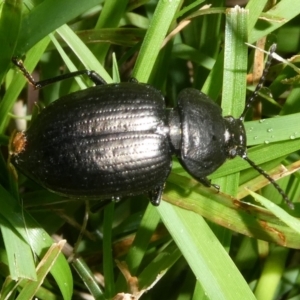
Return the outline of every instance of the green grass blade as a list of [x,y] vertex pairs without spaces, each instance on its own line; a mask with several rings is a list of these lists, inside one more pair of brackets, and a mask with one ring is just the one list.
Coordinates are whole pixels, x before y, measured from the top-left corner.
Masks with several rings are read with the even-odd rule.
[[105,278],[105,297],[109,299],[113,297],[115,293],[114,268],[113,258],[111,249],[112,239],[112,227],[113,221],[114,203],[112,202],[105,207],[104,211],[103,232],[104,230],[103,245],[103,259],[104,263],[103,270]]
[[248,33],[250,33],[253,29],[260,15],[265,7],[268,0],[250,0],[247,4],[246,9],[250,11],[248,22]]
[[300,235],[300,220],[292,216],[275,204],[264,197],[258,194],[253,192],[250,190],[248,190],[251,195],[259,202],[276,216],[284,222],[289,226],[296,232]]
[[160,48],[173,19],[175,14],[179,7],[181,1],[159,1],[152,19],[151,23],[144,40],[138,57],[135,66],[133,73],[133,77],[137,78],[140,82],[147,82],[149,77],[155,61],[159,53]]
[[[214,190],[203,187],[193,180],[179,175],[172,174],[169,179],[164,199],[172,204],[194,212],[204,217],[212,222],[244,235],[264,240],[288,247],[299,249],[300,245],[299,234],[285,224],[276,217],[264,209],[247,202],[241,202],[234,198],[220,192],[218,193]],[[271,227],[273,230],[266,230]],[[298,207],[296,210],[298,216]],[[190,196],[187,199],[186,195]]]
[[105,300],[104,294],[103,292],[97,283],[95,279],[94,275],[90,269],[82,258],[76,258],[72,263],[72,265],[78,274],[86,285],[88,289],[94,298],[100,300]]
[[13,1],[2,1],[0,8],[0,43],[1,47],[0,56],[0,83],[2,83],[3,78],[7,71],[10,65],[11,59],[13,55],[16,45],[21,24],[22,0]]
[[300,113],[296,113],[298,114],[293,114],[272,118],[255,121],[246,122],[245,126],[247,134],[247,145],[250,146],[261,144],[266,144],[281,141],[292,140],[300,138],[300,127],[298,123],[300,118]]
[[[267,12],[265,18],[259,19],[256,25],[251,32],[249,38],[249,43],[252,43],[258,40],[272,32],[300,14],[300,2],[292,0],[285,0],[279,2]],[[274,21],[271,19],[274,18]]]
[[198,215],[163,202],[158,208],[160,215],[182,253],[188,262],[195,275],[205,292],[206,297],[210,299],[255,299],[247,284],[218,240],[202,217]]
[[111,77],[109,75],[103,67],[95,57],[89,49],[77,36],[67,25],[63,25],[65,26],[60,27],[57,31],[72,50],[81,61],[86,69],[89,70],[93,70],[97,72],[107,83],[111,83],[112,81]]
[[27,14],[23,17],[20,31],[18,43],[16,49],[16,54],[20,55],[26,52],[33,47],[36,43],[59,27],[73,19],[82,13],[98,4],[99,0],[93,0],[82,2],[75,2],[71,0],[57,1],[48,0],[44,1],[33,9]]
[[149,204],[141,222],[134,241],[129,252],[128,253],[126,258],[126,262],[130,271],[131,271],[132,275],[136,274],[137,270],[140,265],[145,253],[151,237],[157,226],[160,220],[159,216],[153,205]]
[[[15,100],[16,100],[24,86],[26,82],[26,80],[23,75],[23,74],[19,72],[10,85],[7,91],[0,104],[0,131],[2,134],[5,130],[8,121],[10,117],[8,113],[10,112]],[[26,66],[30,72],[36,65],[42,54],[45,50],[50,40],[48,37],[41,41],[27,53]]]
[[34,281],[30,280],[22,280],[19,285],[22,285],[22,289],[17,298],[16,297],[17,300],[28,299],[32,299],[37,293],[45,278],[57,260],[61,252],[64,245],[65,245],[66,241],[61,241],[57,244],[52,245],[45,255],[41,260],[37,268],[37,280]]
[[[32,247],[32,251],[41,257],[45,253],[45,249],[48,249],[53,243],[52,239],[40,226],[26,211],[22,211],[21,207],[17,212],[14,204],[15,201],[4,188],[0,186],[0,196],[2,217],[6,218],[12,228],[17,231],[20,236]],[[51,272],[61,290],[62,294],[66,300],[71,298],[73,283],[69,266],[65,258],[60,254],[58,258],[51,270]],[[23,252],[18,252],[23,260],[28,263],[33,261],[32,257],[24,256],[28,254],[28,250]]]

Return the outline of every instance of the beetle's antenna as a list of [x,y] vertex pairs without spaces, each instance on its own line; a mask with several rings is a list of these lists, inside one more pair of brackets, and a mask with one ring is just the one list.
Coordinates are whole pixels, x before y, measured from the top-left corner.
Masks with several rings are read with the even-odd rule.
[[276,44],[272,44],[269,50],[269,56],[264,68],[263,73],[254,91],[250,97],[247,101],[243,112],[239,118],[243,120],[250,107],[251,107],[257,96],[259,92],[263,86],[266,79],[266,77],[270,67],[272,59],[273,59],[273,53],[275,53],[276,49]]
[[277,183],[270,175],[248,158],[246,154],[242,155],[242,158],[247,161],[250,165],[262,175],[276,188],[278,192],[282,195],[283,199],[289,207],[290,209],[294,209],[294,205],[287,195],[281,188]]

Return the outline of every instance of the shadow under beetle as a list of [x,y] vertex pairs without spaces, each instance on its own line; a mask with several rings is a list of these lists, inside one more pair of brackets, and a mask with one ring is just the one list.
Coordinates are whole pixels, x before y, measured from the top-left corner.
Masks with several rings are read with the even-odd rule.
[[222,109],[206,95],[193,88],[184,89],[178,96],[178,106],[167,112],[162,94],[152,86],[135,82],[108,84],[95,72],[86,70],[74,72],[36,83],[18,58],[13,58],[13,62],[23,73],[31,84],[37,89],[61,80],[85,74],[94,82],[96,86],[69,94],[52,103],[37,116],[25,132],[18,132],[13,139],[11,159],[12,163],[26,175],[49,190],[61,195],[74,198],[85,198],[101,200],[117,200],[123,197],[148,193],[152,204],[159,205],[164,186],[172,166],[172,155],[176,155],[187,172],[204,185],[209,187],[212,183],[206,178],[227,160],[239,155],[273,184],[288,205],[292,208],[293,204],[281,188],[270,176],[247,157],[246,150],[246,135],[243,123],[244,116],[262,87],[276,46],[272,45],[263,75],[252,96],[248,101],[241,116],[236,119],[231,116],[222,117]]

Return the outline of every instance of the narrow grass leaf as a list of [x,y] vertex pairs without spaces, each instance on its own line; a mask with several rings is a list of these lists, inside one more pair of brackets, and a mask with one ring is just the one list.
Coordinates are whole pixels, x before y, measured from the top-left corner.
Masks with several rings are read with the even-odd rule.
[[22,1],[20,0],[14,1],[10,0],[8,1],[1,1],[0,12],[0,43],[1,47],[0,56],[0,83],[2,83],[3,78],[7,71],[10,65],[13,54],[18,40],[18,36],[21,24],[22,8]]
[[251,0],[247,3],[246,8],[250,13],[249,12],[248,27],[248,35],[252,31],[260,15],[265,7],[268,0]]
[[[263,18],[259,19],[256,25],[251,32],[249,38],[249,43],[252,43],[258,40],[272,32],[282,26],[295,17],[300,14],[300,2],[292,0],[285,0],[279,2],[266,13],[270,15],[270,18]],[[275,21],[272,21],[271,16],[275,18]],[[281,21],[276,20],[278,17]]]
[[185,258],[188,262],[197,279],[203,288],[206,296],[210,299],[255,299],[247,284],[225,250],[202,217],[186,210],[171,205],[163,201],[160,206],[157,208],[165,224]]
[[96,71],[107,83],[111,83],[112,81],[111,77],[109,75],[90,50],[67,25],[64,25],[58,29],[57,30],[57,31],[67,44],[72,50],[80,60],[82,62],[86,69]]
[[250,146],[261,144],[268,143],[276,142],[286,140],[292,140],[300,138],[300,126],[299,128],[300,113],[294,114],[272,118],[264,119],[262,120],[245,122],[245,126],[247,133],[247,145]]
[[[2,133],[6,130],[7,123],[10,118],[9,113],[26,82],[26,80],[21,72],[19,72],[11,83],[6,92],[5,95],[0,103],[0,132]],[[34,47],[29,50],[27,54],[27,58],[25,61],[26,66],[30,72],[31,72],[39,60],[41,56],[44,52],[50,40],[48,37],[41,41]]]
[[24,286],[16,299],[18,300],[27,299],[32,299],[36,294],[39,288],[42,284],[43,283],[45,278],[50,271],[53,266],[58,258],[66,241],[62,240],[57,244],[53,244],[41,260],[37,268],[37,279],[36,281],[28,280],[19,282],[21,283],[19,284]]
[[[21,237],[32,247],[32,251],[39,256],[43,255],[46,249],[48,249],[53,243],[52,239],[30,215],[24,210],[20,208],[17,210],[15,206],[15,200],[10,195],[4,188],[0,186],[0,200],[2,209],[3,217],[5,217],[10,224],[10,226],[16,230]],[[71,273],[69,266],[66,260],[63,255],[59,255],[58,259],[51,269],[51,273],[55,279],[65,299],[71,299],[73,284]],[[23,256],[24,261],[32,258],[24,257]],[[24,254],[20,252],[20,255]],[[27,252],[23,253],[26,254]]]
[[137,59],[133,73],[133,77],[138,79],[141,82],[147,82],[155,62],[160,50],[160,48],[173,19],[175,14],[179,7],[181,1],[159,1],[152,19],[149,29],[148,29]]
[[146,290],[154,286],[182,255],[180,251],[174,242],[173,242],[161,251],[158,254],[147,266],[141,273],[138,277],[139,287],[142,290]]
[[[10,225],[2,215],[8,214],[7,210],[3,206],[0,219],[1,221],[1,231],[3,239],[7,253],[8,266],[10,271],[10,277],[16,281],[25,278],[32,280],[36,280],[37,278],[35,270],[35,263],[32,251],[30,247],[22,237],[17,234],[17,233]],[[9,199],[3,199],[6,201]]]
[[[300,139],[291,140],[293,139],[283,142],[279,142],[261,145],[262,146],[253,147],[248,150],[248,157],[258,165],[282,157],[286,156],[291,153],[298,151],[300,148]],[[223,165],[215,172],[209,178],[216,178],[224,176],[226,174],[233,173],[249,168],[249,164],[242,159],[237,156],[235,159],[228,161]]]
[[94,275],[90,269],[82,258],[76,258],[72,263],[72,265],[90,292],[92,296],[96,299],[101,300],[105,300],[104,294],[102,290],[97,283],[95,279]]
[[262,196],[248,189],[249,193],[259,202],[276,216],[280,219],[290,227],[296,232],[300,234],[300,220],[292,216],[284,210],[269,200]]
[[20,32],[18,43],[16,49],[16,53],[20,55],[26,52],[33,47],[36,43],[59,27],[78,16],[82,13],[95,6],[99,3],[99,0],[93,0],[82,2],[75,2],[72,0],[56,1],[50,0],[46,0],[41,3],[33,9],[23,17]]
[[114,205],[114,201],[105,207],[104,210],[103,233],[104,231],[103,242],[103,269],[105,280],[105,297],[110,299],[114,296],[115,292],[114,269],[114,265],[111,248],[112,240],[112,231],[113,219]]
[[221,192],[216,192],[215,190],[206,188],[197,183],[196,181],[179,175],[171,174],[168,181],[163,199],[172,204],[194,212],[219,225],[248,236],[263,240],[272,242],[287,247],[299,249],[300,243],[299,234],[265,209],[246,202],[240,201]]
[[140,265],[143,258],[145,254],[150,240],[152,235],[156,228],[160,220],[159,216],[156,210],[153,205],[149,204],[141,222],[133,243],[127,255],[126,260],[129,269],[132,275],[135,275],[137,270]]

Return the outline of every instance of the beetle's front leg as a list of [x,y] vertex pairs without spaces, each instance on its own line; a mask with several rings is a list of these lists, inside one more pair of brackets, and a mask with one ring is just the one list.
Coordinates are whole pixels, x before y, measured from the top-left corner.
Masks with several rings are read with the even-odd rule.
[[209,179],[206,177],[200,177],[202,178],[197,178],[197,180],[205,186],[208,187],[214,187],[219,193],[220,187],[220,186],[216,184],[212,184],[210,179]]

